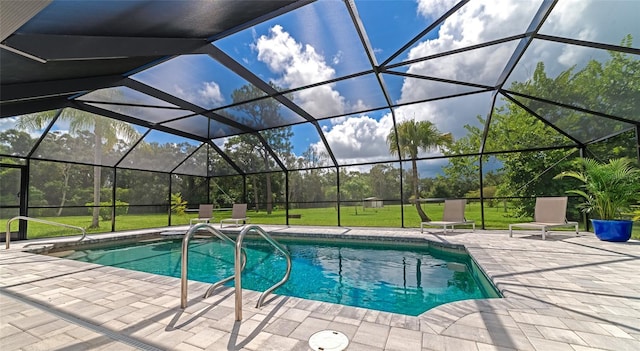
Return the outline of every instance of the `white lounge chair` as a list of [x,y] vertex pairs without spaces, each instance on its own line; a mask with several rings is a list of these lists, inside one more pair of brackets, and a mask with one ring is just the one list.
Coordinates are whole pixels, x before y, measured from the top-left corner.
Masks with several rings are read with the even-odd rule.
[[534,212],[534,221],[532,222],[511,224],[509,226],[509,236],[512,237],[512,228],[517,227],[531,229],[537,229],[541,230],[542,236],[542,240],[546,240],[546,233],[548,232],[547,228],[562,227],[575,226],[576,236],[578,233],[578,222],[567,221],[566,216],[568,197],[537,197]]
[[224,222],[234,222],[237,227],[241,221],[243,225],[249,222],[249,217],[246,217],[247,205],[246,203],[242,204],[235,204],[233,205],[231,218],[223,219],[220,222],[221,229]]
[[424,230],[424,226],[436,226],[443,227],[445,234],[447,231],[447,227],[450,227],[452,231],[455,225],[472,225],[473,231],[475,231],[475,222],[466,220],[464,213],[466,203],[466,199],[459,199],[457,200],[445,200],[444,205],[444,210],[443,217],[442,221],[421,222],[420,228],[422,234]]
[[200,204],[199,207],[198,216],[199,217],[190,219],[190,226],[194,225],[196,223],[209,223],[211,219],[213,219],[212,213],[213,209],[213,204]]

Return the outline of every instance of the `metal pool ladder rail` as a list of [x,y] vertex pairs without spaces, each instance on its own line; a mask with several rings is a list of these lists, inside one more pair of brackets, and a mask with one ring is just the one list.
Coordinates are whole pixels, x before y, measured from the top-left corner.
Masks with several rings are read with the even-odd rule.
[[256,225],[251,225],[244,228],[237,237],[235,249],[235,274],[236,278],[235,283],[235,313],[236,321],[242,321],[242,296],[241,273],[241,266],[240,261],[243,239],[246,234],[251,231],[255,231],[272,245],[286,257],[287,267],[285,275],[282,280],[263,292],[260,296],[255,308],[259,308],[262,304],[266,296],[285,283],[289,278],[291,270],[291,258],[289,252],[280,244],[276,241],[260,227]]
[[[83,241],[86,237],[86,232],[83,228],[71,225],[55,222],[24,216],[17,216],[8,220],[6,226],[6,249],[10,248],[10,223],[16,220],[20,220],[31,221],[46,224],[68,228],[77,229],[81,231],[82,235],[77,241]],[[31,243],[24,246],[35,245],[41,245],[59,243],[59,241],[54,242],[43,242]]]
[[[201,223],[193,226],[187,231],[183,239],[181,257],[181,308],[186,308],[187,302],[188,278],[188,248],[190,239],[193,234],[194,233],[201,229],[205,229],[220,239],[230,244],[235,248],[235,242],[227,236],[208,223]],[[203,297],[205,298],[209,297],[212,291],[217,287],[235,278],[238,271],[236,268],[236,274],[223,279],[211,285]],[[246,254],[243,249],[240,255],[244,258],[239,266],[240,266],[240,272],[243,270],[246,264]]]

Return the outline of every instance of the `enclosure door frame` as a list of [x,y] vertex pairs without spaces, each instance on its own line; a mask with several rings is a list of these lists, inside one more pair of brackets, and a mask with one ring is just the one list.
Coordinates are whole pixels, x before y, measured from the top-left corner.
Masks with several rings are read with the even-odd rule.
[[[18,208],[18,216],[28,216],[28,208],[27,204],[28,190],[28,168],[26,165],[12,164],[0,163],[0,168],[8,168],[19,169],[20,173],[18,181],[19,181],[19,191],[15,194],[19,199],[17,206],[13,205],[3,205],[2,207],[9,209],[14,208]],[[27,221],[19,221],[19,226],[17,236],[16,238],[12,238],[12,240],[23,240],[27,239]],[[2,228],[3,233],[7,228]]]

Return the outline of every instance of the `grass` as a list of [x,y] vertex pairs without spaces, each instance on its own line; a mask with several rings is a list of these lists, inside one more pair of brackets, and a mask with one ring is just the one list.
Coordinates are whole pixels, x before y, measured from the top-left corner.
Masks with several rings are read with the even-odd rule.
[[[362,227],[401,227],[401,211],[404,211],[405,227],[412,228],[419,228],[420,222],[416,209],[411,205],[390,205],[375,209],[350,206],[341,206],[340,211],[341,226]],[[333,207],[327,208],[295,209],[290,210],[290,214],[300,214],[302,218],[289,218],[289,225],[335,226],[338,224],[337,209]],[[116,217],[116,231],[161,227],[166,227],[168,223],[167,215],[163,213],[144,215],[125,215]],[[526,221],[530,219],[513,217],[508,209],[500,207],[485,207],[485,225],[487,229],[508,229],[508,224]],[[43,224],[35,222],[30,222],[27,236],[31,239],[35,238],[77,235],[80,231]],[[286,224],[286,214],[284,210],[275,210],[271,213],[248,211],[247,215],[253,224]],[[91,216],[66,216],[64,217],[44,217],[40,219],[86,228],[90,225]],[[475,220],[477,225],[481,225],[480,203],[468,203],[466,211],[467,219]],[[435,220],[442,218],[443,204],[426,204],[422,206],[428,215]],[[195,212],[180,216],[172,215],[172,225],[189,225],[189,218],[196,218]],[[100,228],[87,230],[88,233],[102,233],[111,231],[111,222],[101,222]],[[231,213],[227,211],[214,211],[214,218],[213,223],[219,223],[220,219],[229,218]],[[640,222],[635,222],[632,237],[640,240]],[[13,221],[11,227],[11,231],[17,231],[19,222]],[[7,219],[0,219],[0,224],[5,231]]]

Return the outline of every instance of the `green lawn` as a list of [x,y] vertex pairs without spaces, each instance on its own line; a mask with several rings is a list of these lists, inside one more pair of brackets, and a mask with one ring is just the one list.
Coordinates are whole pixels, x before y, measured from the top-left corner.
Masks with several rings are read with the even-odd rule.
[[[401,227],[401,211],[404,210],[405,222],[405,227],[418,228],[420,223],[416,209],[411,205],[389,205],[382,208],[375,209],[350,206],[341,206],[340,211],[341,225],[349,227]],[[290,225],[303,225],[336,226],[338,222],[337,212],[336,208],[295,209],[290,210],[290,214],[299,214],[302,218],[292,218],[288,221]],[[159,227],[165,227],[168,223],[167,214],[152,214],[150,215],[125,215],[116,217],[116,231]],[[508,229],[508,224],[526,221],[531,219],[512,217],[509,211],[501,207],[485,207],[485,225],[487,229]],[[76,230],[52,226],[33,222],[29,223],[28,237],[33,238],[75,235],[81,233]],[[271,213],[248,211],[247,215],[253,224],[286,224],[285,210],[275,210]],[[67,216],[63,217],[45,217],[41,219],[87,228],[92,220],[89,216]],[[467,205],[466,214],[469,220],[475,220],[477,225],[481,224],[480,203],[471,203]],[[437,220],[442,218],[443,204],[427,204],[423,206],[428,215]],[[195,212],[180,216],[172,215],[172,225],[185,225],[189,223],[189,219],[196,217]],[[109,232],[111,228],[111,222],[101,222],[101,228],[88,230],[88,233],[96,233]],[[214,218],[212,222],[219,224],[219,220],[230,216],[230,211],[214,211]],[[633,238],[640,239],[640,223],[636,222],[633,229]],[[0,219],[1,228],[5,232],[7,219]],[[17,231],[18,222],[14,221],[11,226],[12,231]]]

